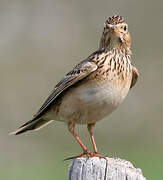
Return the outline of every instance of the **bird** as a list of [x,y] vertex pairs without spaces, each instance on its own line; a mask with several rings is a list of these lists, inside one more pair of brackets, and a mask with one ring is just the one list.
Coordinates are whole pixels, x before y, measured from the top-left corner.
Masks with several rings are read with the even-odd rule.
[[[105,21],[103,30],[98,49],[85,59],[78,64],[68,73],[63,77],[55,87],[52,92],[32,119],[23,124],[15,131],[11,134],[17,135],[32,130],[38,130],[54,121],[60,121],[66,123],[69,131],[74,137],[81,147],[83,152],[79,155],[66,159],[77,158],[85,155],[88,157],[103,157],[98,152],[94,137],[93,128],[97,122],[110,114],[123,102],[129,91],[136,83],[139,76],[139,72],[134,66],[131,61],[131,37],[129,31],[128,25],[122,16],[116,15],[110,17]],[[75,124],[86,124],[91,140],[93,148],[93,151],[88,150],[75,131]]]

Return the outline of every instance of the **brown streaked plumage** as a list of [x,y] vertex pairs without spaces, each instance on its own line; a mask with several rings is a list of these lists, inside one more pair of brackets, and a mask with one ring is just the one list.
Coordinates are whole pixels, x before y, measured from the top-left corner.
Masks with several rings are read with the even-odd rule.
[[118,24],[123,23],[125,22],[123,17],[122,16],[114,15],[116,16],[109,17],[106,22],[108,24],[114,25]]
[[[133,87],[135,84],[139,75],[137,70],[131,63],[131,38],[128,30],[128,26],[123,17],[117,15],[107,19],[104,25],[104,28],[98,50],[93,53],[86,59],[78,64],[74,69],[64,76],[64,77],[55,87],[51,94],[36,114],[33,119],[25,123],[16,131],[12,134],[18,135],[29,130],[37,130],[48,124],[54,120],[66,122],[68,126],[68,129],[72,134],[80,145],[83,151],[83,153],[77,157],[84,155],[91,156],[101,156],[97,153],[97,149],[92,132],[92,129],[96,122],[102,119],[113,111],[121,104],[128,93],[129,89]],[[85,145],[81,141],[75,132],[75,124],[87,124],[89,133],[93,144],[94,153],[88,151]]]

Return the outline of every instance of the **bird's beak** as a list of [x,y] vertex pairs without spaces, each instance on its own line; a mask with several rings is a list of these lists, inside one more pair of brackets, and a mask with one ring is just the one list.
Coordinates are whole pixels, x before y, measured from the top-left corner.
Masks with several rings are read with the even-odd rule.
[[120,32],[116,26],[112,25],[111,27],[110,25],[110,33],[115,35],[119,35],[120,33]]

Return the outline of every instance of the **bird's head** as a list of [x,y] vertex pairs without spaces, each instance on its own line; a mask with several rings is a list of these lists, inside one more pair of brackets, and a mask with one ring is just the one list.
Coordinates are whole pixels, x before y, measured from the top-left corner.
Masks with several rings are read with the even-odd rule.
[[120,48],[121,49],[125,48],[130,49],[131,43],[131,39],[130,34],[128,30],[128,26],[126,22],[125,22],[123,17],[116,15],[112,17],[109,17],[104,24],[104,28],[100,44],[100,49],[105,49]]

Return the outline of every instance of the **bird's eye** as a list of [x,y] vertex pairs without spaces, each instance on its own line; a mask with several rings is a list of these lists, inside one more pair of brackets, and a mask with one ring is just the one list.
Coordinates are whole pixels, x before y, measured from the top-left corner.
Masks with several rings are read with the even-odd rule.
[[125,25],[123,29],[124,29],[125,32],[127,30],[127,26]]

